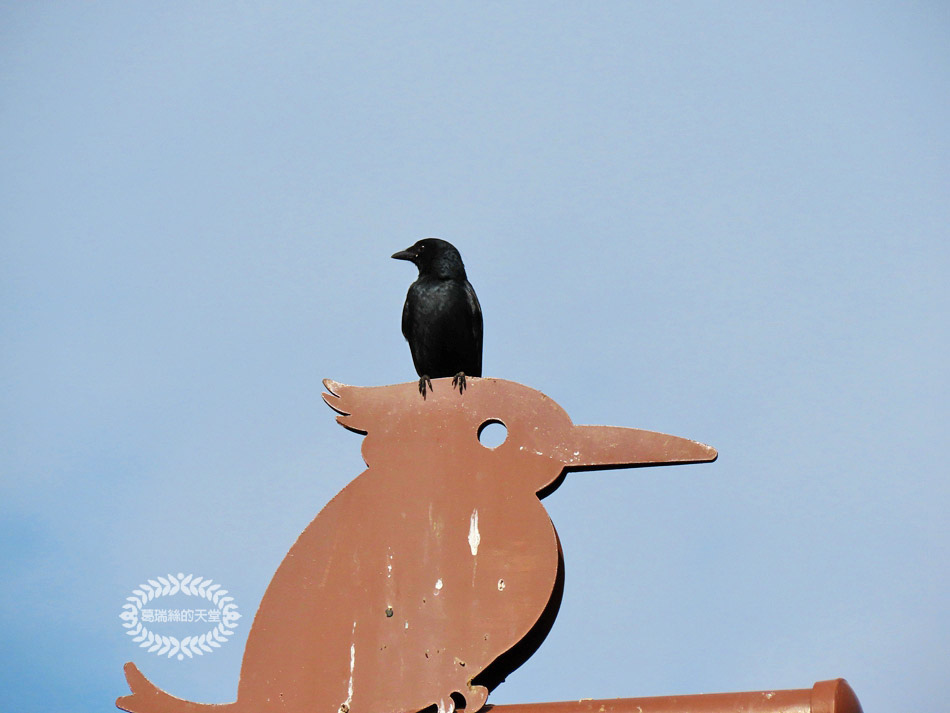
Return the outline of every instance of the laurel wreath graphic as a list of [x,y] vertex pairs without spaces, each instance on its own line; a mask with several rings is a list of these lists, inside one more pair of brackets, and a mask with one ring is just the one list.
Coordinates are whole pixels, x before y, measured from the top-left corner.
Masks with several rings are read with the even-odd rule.
[[[169,574],[167,578],[160,576],[139,585],[126,600],[120,618],[124,620],[123,626],[127,629],[126,634],[150,653],[170,658],[176,656],[180,660],[209,653],[227,641],[241,616],[233,600],[219,584],[213,584],[213,580],[180,573],[176,576]],[[166,636],[149,631],[140,620],[141,609],[147,603],[161,597],[174,595],[180,592],[189,596],[195,596],[208,600],[221,610],[221,621],[217,626],[198,636],[187,636],[180,640],[173,636]]]

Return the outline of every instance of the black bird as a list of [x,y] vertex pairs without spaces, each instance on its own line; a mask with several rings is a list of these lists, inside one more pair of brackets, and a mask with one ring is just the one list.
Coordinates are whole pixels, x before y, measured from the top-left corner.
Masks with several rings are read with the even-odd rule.
[[409,344],[414,365],[419,377],[419,390],[425,399],[427,386],[432,389],[431,379],[453,376],[452,387],[458,387],[460,392],[465,391],[465,376],[481,377],[482,366],[483,319],[481,309],[474,290],[468,281],[461,257],[457,249],[448,242],[437,238],[425,238],[407,249],[393,254],[392,258],[411,261],[418,267],[419,277],[409,288],[402,315],[402,332]]

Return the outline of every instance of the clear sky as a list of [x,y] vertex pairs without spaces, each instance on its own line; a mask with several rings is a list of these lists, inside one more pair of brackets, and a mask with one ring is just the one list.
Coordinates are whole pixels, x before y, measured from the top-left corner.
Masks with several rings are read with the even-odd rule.
[[[576,422],[635,426],[687,436],[720,449],[715,465],[574,474],[546,503],[564,546],[568,578],[560,616],[545,646],[492,695],[493,703],[806,687],[826,678],[847,677],[868,711],[938,710],[950,692],[950,486],[947,467],[950,226],[950,6],[940,2],[39,3],[5,2],[0,8],[0,394],[0,711],[103,713],[126,691],[121,665],[131,659],[174,696],[212,702],[233,701],[249,621],[281,557],[320,508],[362,469],[358,437],[339,428],[320,398],[322,377],[357,384],[387,384],[416,378],[398,322],[413,267],[388,257],[423,236],[441,236],[458,245],[485,312],[485,373],[530,384],[558,401]],[[245,615],[232,642],[198,660],[166,660],[134,646],[118,618],[126,596],[145,579],[178,571],[211,578],[227,587]]]

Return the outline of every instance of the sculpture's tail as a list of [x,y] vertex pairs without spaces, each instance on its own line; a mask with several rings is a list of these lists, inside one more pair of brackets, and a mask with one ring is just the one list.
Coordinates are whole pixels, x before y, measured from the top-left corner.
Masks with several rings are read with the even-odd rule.
[[130,713],[232,713],[236,703],[220,704],[205,704],[188,701],[174,697],[158,688],[146,678],[132,662],[127,662],[124,667],[126,678],[131,691],[131,695],[120,697],[115,701],[117,707]]

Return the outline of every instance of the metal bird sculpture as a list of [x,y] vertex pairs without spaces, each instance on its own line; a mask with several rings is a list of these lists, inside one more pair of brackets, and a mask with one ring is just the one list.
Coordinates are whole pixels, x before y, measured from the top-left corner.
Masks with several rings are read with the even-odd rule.
[[402,315],[402,332],[409,344],[414,365],[419,377],[419,390],[423,397],[432,389],[431,379],[451,376],[460,393],[466,388],[466,376],[480,377],[482,370],[483,321],[481,309],[474,290],[468,281],[461,257],[457,249],[449,242],[436,238],[425,238],[407,249],[393,254],[392,258],[412,261],[418,268],[418,278],[409,288]]
[[[218,705],[199,704],[172,697],[151,684],[132,662],[125,665],[131,695],[117,699],[118,708],[134,713],[414,713],[435,705],[443,713],[458,708],[474,713],[483,707],[490,692],[537,649],[555,621],[563,585],[563,558],[557,534],[540,499],[556,489],[568,471],[713,461],[718,456],[714,448],[686,439],[637,429],[575,425],[553,399],[513,381],[473,379],[463,400],[446,388],[432,391],[427,402],[418,399],[415,382],[377,387],[352,387],[327,380],[324,398],[345,428],[365,435],[361,450],[368,468],[332,499],[296,540],[268,586],[248,635],[236,702]],[[483,446],[478,436],[489,423],[503,423],[507,438],[494,448]]]

